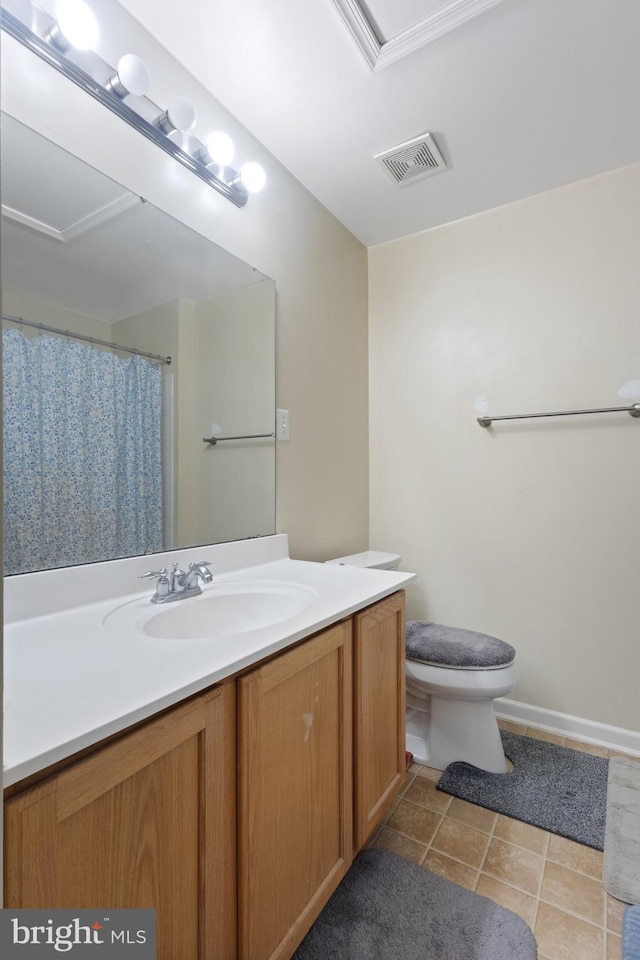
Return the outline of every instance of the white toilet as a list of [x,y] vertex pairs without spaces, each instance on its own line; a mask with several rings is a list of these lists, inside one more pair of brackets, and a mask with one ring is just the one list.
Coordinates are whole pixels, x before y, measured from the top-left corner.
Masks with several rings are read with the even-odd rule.
[[[496,642],[498,665],[487,664],[481,667],[475,662],[483,657],[469,656],[469,643],[473,644],[476,638],[484,641],[484,635],[428,623],[413,622],[425,627],[447,632],[447,639],[456,653],[448,659],[446,651],[439,650],[438,662],[413,659],[411,644],[408,639],[406,665],[407,731],[406,746],[417,761],[443,771],[453,761],[463,761],[490,772],[503,774],[508,769],[494,708],[494,699],[509,693],[516,681],[514,648],[494,638],[485,638]],[[413,623],[409,622],[406,629],[409,637]]]
[[[406,747],[417,761],[443,771],[453,761],[464,761],[488,772],[503,773],[508,770],[494,708],[494,699],[509,694],[516,681],[515,650],[504,641],[471,631],[423,621],[409,621],[407,627],[406,691],[407,706]],[[376,551],[363,552],[326,562],[382,569],[399,569],[400,555]]]

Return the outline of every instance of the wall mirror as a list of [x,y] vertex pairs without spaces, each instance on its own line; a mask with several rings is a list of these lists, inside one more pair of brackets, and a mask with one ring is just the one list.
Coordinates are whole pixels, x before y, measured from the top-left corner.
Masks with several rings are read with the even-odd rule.
[[5,466],[5,573],[10,574],[270,534],[275,531],[275,286],[273,281],[9,116],[2,115],[2,292],[4,361]]

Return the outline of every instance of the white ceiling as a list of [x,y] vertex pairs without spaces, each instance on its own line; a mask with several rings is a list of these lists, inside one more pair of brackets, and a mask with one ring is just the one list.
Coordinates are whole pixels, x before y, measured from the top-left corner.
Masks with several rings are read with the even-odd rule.
[[[328,0],[221,0],[215,3],[187,0],[172,5],[151,0],[122,0],[122,5],[137,17],[320,201],[366,245],[373,245],[449,222],[640,160],[640,0],[359,0]],[[449,169],[405,187],[395,186],[373,159],[375,154],[429,131],[433,134]],[[344,16],[359,19],[371,49],[368,62]]]

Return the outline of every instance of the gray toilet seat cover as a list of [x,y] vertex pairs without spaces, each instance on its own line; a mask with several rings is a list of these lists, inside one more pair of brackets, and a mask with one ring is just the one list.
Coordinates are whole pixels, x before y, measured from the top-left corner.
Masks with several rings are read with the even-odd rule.
[[465,629],[424,621],[408,621],[406,625],[406,658],[432,665],[460,669],[493,669],[509,665],[515,658],[515,649],[506,642],[492,636]]

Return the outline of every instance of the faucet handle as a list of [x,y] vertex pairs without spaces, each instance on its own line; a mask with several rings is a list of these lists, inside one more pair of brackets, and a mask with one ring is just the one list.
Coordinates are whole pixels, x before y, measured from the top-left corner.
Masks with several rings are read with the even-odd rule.
[[139,579],[157,579],[156,591],[150,601],[158,603],[164,600],[169,596],[170,590],[169,580],[166,568],[162,568],[158,571],[148,571],[139,576]]
[[211,566],[211,562],[209,561],[200,561],[198,562],[193,562],[189,564],[190,568],[202,567],[206,567]]
[[158,578],[167,577],[167,572],[166,568],[162,568],[158,571],[148,571],[138,576],[139,579],[153,579]]
[[158,580],[156,587],[156,591],[151,598],[151,603],[160,603],[168,597],[170,592],[169,587],[169,578],[167,574],[166,566],[159,570],[149,570],[145,573],[141,573],[137,580]]

